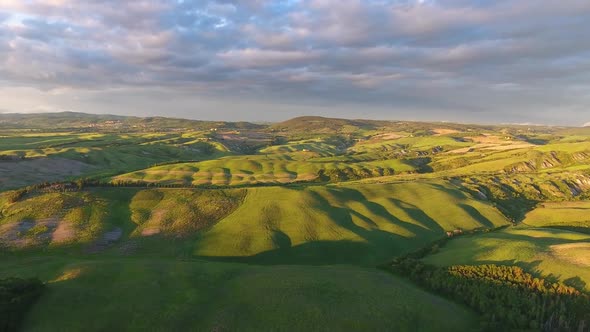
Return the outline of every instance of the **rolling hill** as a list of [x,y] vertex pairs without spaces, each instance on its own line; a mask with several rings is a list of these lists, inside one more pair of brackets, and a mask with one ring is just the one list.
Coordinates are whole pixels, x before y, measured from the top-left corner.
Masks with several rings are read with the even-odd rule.
[[189,325],[199,330],[352,330],[453,331],[478,330],[496,314],[469,311],[473,303],[459,302],[449,294],[427,291],[402,278],[377,269],[399,258],[420,254],[415,266],[500,265],[588,292],[589,209],[590,189],[590,132],[586,128],[498,126],[300,117],[272,125],[62,113],[58,114],[0,115],[0,277],[39,277],[48,288],[24,319],[24,330],[175,330]]

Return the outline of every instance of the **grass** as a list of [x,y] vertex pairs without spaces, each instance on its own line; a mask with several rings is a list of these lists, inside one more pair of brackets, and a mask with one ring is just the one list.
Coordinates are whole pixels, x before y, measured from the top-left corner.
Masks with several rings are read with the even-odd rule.
[[78,244],[82,249],[102,241],[107,232],[115,231],[130,240],[136,237],[158,234],[165,236],[187,236],[209,226],[233,211],[241,202],[245,194],[245,190],[219,190],[215,191],[183,190],[143,190],[124,188],[120,189],[100,189],[81,192],[30,194],[14,204],[1,199],[2,216],[0,220],[0,244],[12,248],[56,248]]
[[358,172],[374,172],[380,169],[393,169],[397,172],[405,172],[414,171],[415,167],[401,160],[352,161],[345,158],[316,158],[306,157],[307,152],[299,152],[299,156],[283,155],[262,155],[234,156],[193,163],[181,163],[154,167],[113,177],[113,181],[135,181],[154,182],[166,184],[197,185],[244,185],[262,183],[288,183],[302,181],[310,181],[318,179],[318,174],[320,170],[328,171],[349,169]]
[[464,264],[470,265],[477,264],[497,264],[518,265],[533,273],[551,276],[565,282],[590,290],[590,261],[584,259],[590,249],[590,235],[558,229],[517,227],[497,232],[472,236],[460,237],[451,241],[437,253],[426,257],[425,262],[441,266]]
[[0,142],[0,181],[0,189],[15,188],[47,181],[57,181],[84,176],[89,177],[110,176],[148,167],[156,164],[173,160],[202,160],[219,157],[230,153],[226,147],[218,142],[208,142],[201,132],[190,132],[181,134],[165,133],[126,134],[72,133],[62,133],[30,135],[25,136],[15,133],[2,138]]
[[458,228],[469,229],[484,227],[495,227],[507,224],[506,219],[490,205],[477,201],[445,182],[428,182],[424,183],[404,183],[380,185],[363,185],[317,186],[296,189],[276,187],[250,188],[243,204],[233,213],[199,236],[196,242],[195,254],[202,256],[253,256],[249,260],[261,263],[293,261],[299,263],[311,263],[318,264],[352,262],[363,264],[377,264],[391,257],[414,249],[444,235],[444,231]]
[[476,316],[468,310],[420,289],[408,282],[378,270],[349,266],[279,266],[267,267],[228,263],[127,258],[121,259],[46,257],[29,256],[25,258],[0,258],[3,268],[0,275],[39,276],[48,283],[49,288],[30,313],[24,327],[25,331],[52,331],[75,330],[95,331],[114,330],[146,330],[157,331],[184,330],[190,326],[191,330],[252,331],[268,330],[279,331],[303,330],[308,331],[343,330],[374,331],[385,330],[408,331],[465,331],[477,326]]
[[151,232],[180,236],[194,233],[212,225],[236,209],[241,203],[246,192],[245,190],[224,190],[210,191],[188,190],[141,190],[131,200],[129,206],[132,221],[137,225],[131,236],[145,235]]
[[188,257],[195,256],[228,257],[264,264],[281,263],[316,264],[355,263],[363,265],[372,265],[380,263],[395,255],[409,251],[444,235],[445,230],[457,229],[489,228],[507,224],[507,220],[491,205],[474,199],[445,181],[409,183],[294,187],[270,187],[218,190],[174,189],[99,188],[77,193],[55,193],[34,195],[13,204],[4,202],[0,233],[0,240],[11,245],[11,236],[27,220],[28,226],[43,224],[47,218],[54,221],[50,228],[29,245],[38,248],[59,248],[63,243],[52,241],[59,226],[70,227],[69,239],[81,245],[80,250],[99,242],[106,232],[121,229],[121,244],[109,250],[116,254],[129,242],[137,243],[137,253]]
[[580,201],[578,202],[550,202],[544,203],[540,206],[527,214],[523,222],[524,224],[537,227],[572,227],[587,228],[590,232],[590,202],[584,201]]

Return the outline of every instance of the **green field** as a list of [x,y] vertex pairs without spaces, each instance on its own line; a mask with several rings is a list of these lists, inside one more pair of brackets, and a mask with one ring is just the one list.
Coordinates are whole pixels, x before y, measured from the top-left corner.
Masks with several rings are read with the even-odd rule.
[[335,330],[352,330],[375,331],[392,329],[398,331],[462,331],[477,326],[476,316],[464,308],[421,290],[407,281],[392,276],[384,272],[351,266],[278,266],[266,267],[250,265],[187,260],[123,258],[85,258],[42,256],[29,256],[25,258],[0,258],[3,268],[0,275],[38,276],[49,282],[49,290],[31,311],[24,327],[28,331],[47,331],[80,330],[93,331],[116,330],[144,330],[159,331],[180,329],[233,331],[238,330],[252,331],[269,330],[283,331],[300,330],[316,331]]
[[590,202],[584,201],[580,201],[576,202],[550,202],[544,203],[539,207],[528,213],[523,221],[524,224],[539,227],[577,227],[581,229],[586,228],[590,231]]

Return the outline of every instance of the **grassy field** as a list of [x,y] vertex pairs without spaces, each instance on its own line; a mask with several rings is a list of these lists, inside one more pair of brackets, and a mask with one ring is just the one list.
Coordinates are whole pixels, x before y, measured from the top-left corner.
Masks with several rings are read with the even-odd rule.
[[48,331],[81,330],[89,331],[122,330],[135,331],[143,330],[158,331],[183,330],[190,326],[190,330],[225,331],[258,331],[262,330],[285,331],[315,331],[338,330],[379,331],[387,330],[406,331],[465,331],[477,326],[477,317],[462,307],[430,294],[403,280],[381,271],[350,266],[276,266],[268,267],[216,262],[126,258],[113,259],[40,256],[23,257],[0,257],[3,268],[0,275],[37,276],[48,282],[49,289],[31,311],[24,327],[25,331]]
[[579,202],[550,202],[544,203],[534,210],[528,213],[523,221],[524,224],[537,227],[576,227],[582,229],[587,228],[590,233],[590,202],[586,201],[581,201]]
[[551,276],[563,282],[590,290],[590,261],[588,253],[590,249],[590,235],[558,229],[518,227],[501,231],[478,235],[460,237],[451,241],[438,253],[428,256],[425,261],[432,264],[443,266],[462,264],[497,264],[518,265],[533,273]]

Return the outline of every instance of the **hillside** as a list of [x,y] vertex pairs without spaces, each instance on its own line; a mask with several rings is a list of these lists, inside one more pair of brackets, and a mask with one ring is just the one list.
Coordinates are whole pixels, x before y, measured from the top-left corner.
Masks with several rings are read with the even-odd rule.
[[[4,195],[0,225],[0,243],[8,248],[37,248],[56,249],[77,244],[80,252],[97,251],[124,252],[131,246],[133,252],[155,253],[157,248],[164,249],[159,254],[224,257],[249,257],[256,262],[309,263],[317,264],[350,263],[377,264],[394,255],[409,251],[444,235],[445,231],[456,229],[492,228],[507,224],[507,220],[489,204],[477,201],[448,183],[440,182],[377,185],[321,186],[285,188],[277,187],[219,190],[158,189],[146,190],[128,188],[96,189],[81,192],[32,194],[12,203],[8,199],[10,192]],[[174,238],[176,245],[163,248],[168,238]]]
[[295,132],[309,132],[322,134],[323,133],[353,133],[366,130],[374,130],[380,127],[384,127],[390,123],[385,121],[365,120],[356,120],[342,119],[328,118],[317,116],[304,116],[291,119],[278,123],[272,124],[270,128],[277,131],[281,131],[290,133]]
[[590,249],[590,235],[565,230],[522,227],[483,235],[464,237],[452,241],[439,252],[426,258],[427,262],[437,265],[451,265],[466,264],[471,265],[495,263],[521,266],[537,275],[550,276],[556,279],[579,288],[590,290],[590,261],[587,254]]

